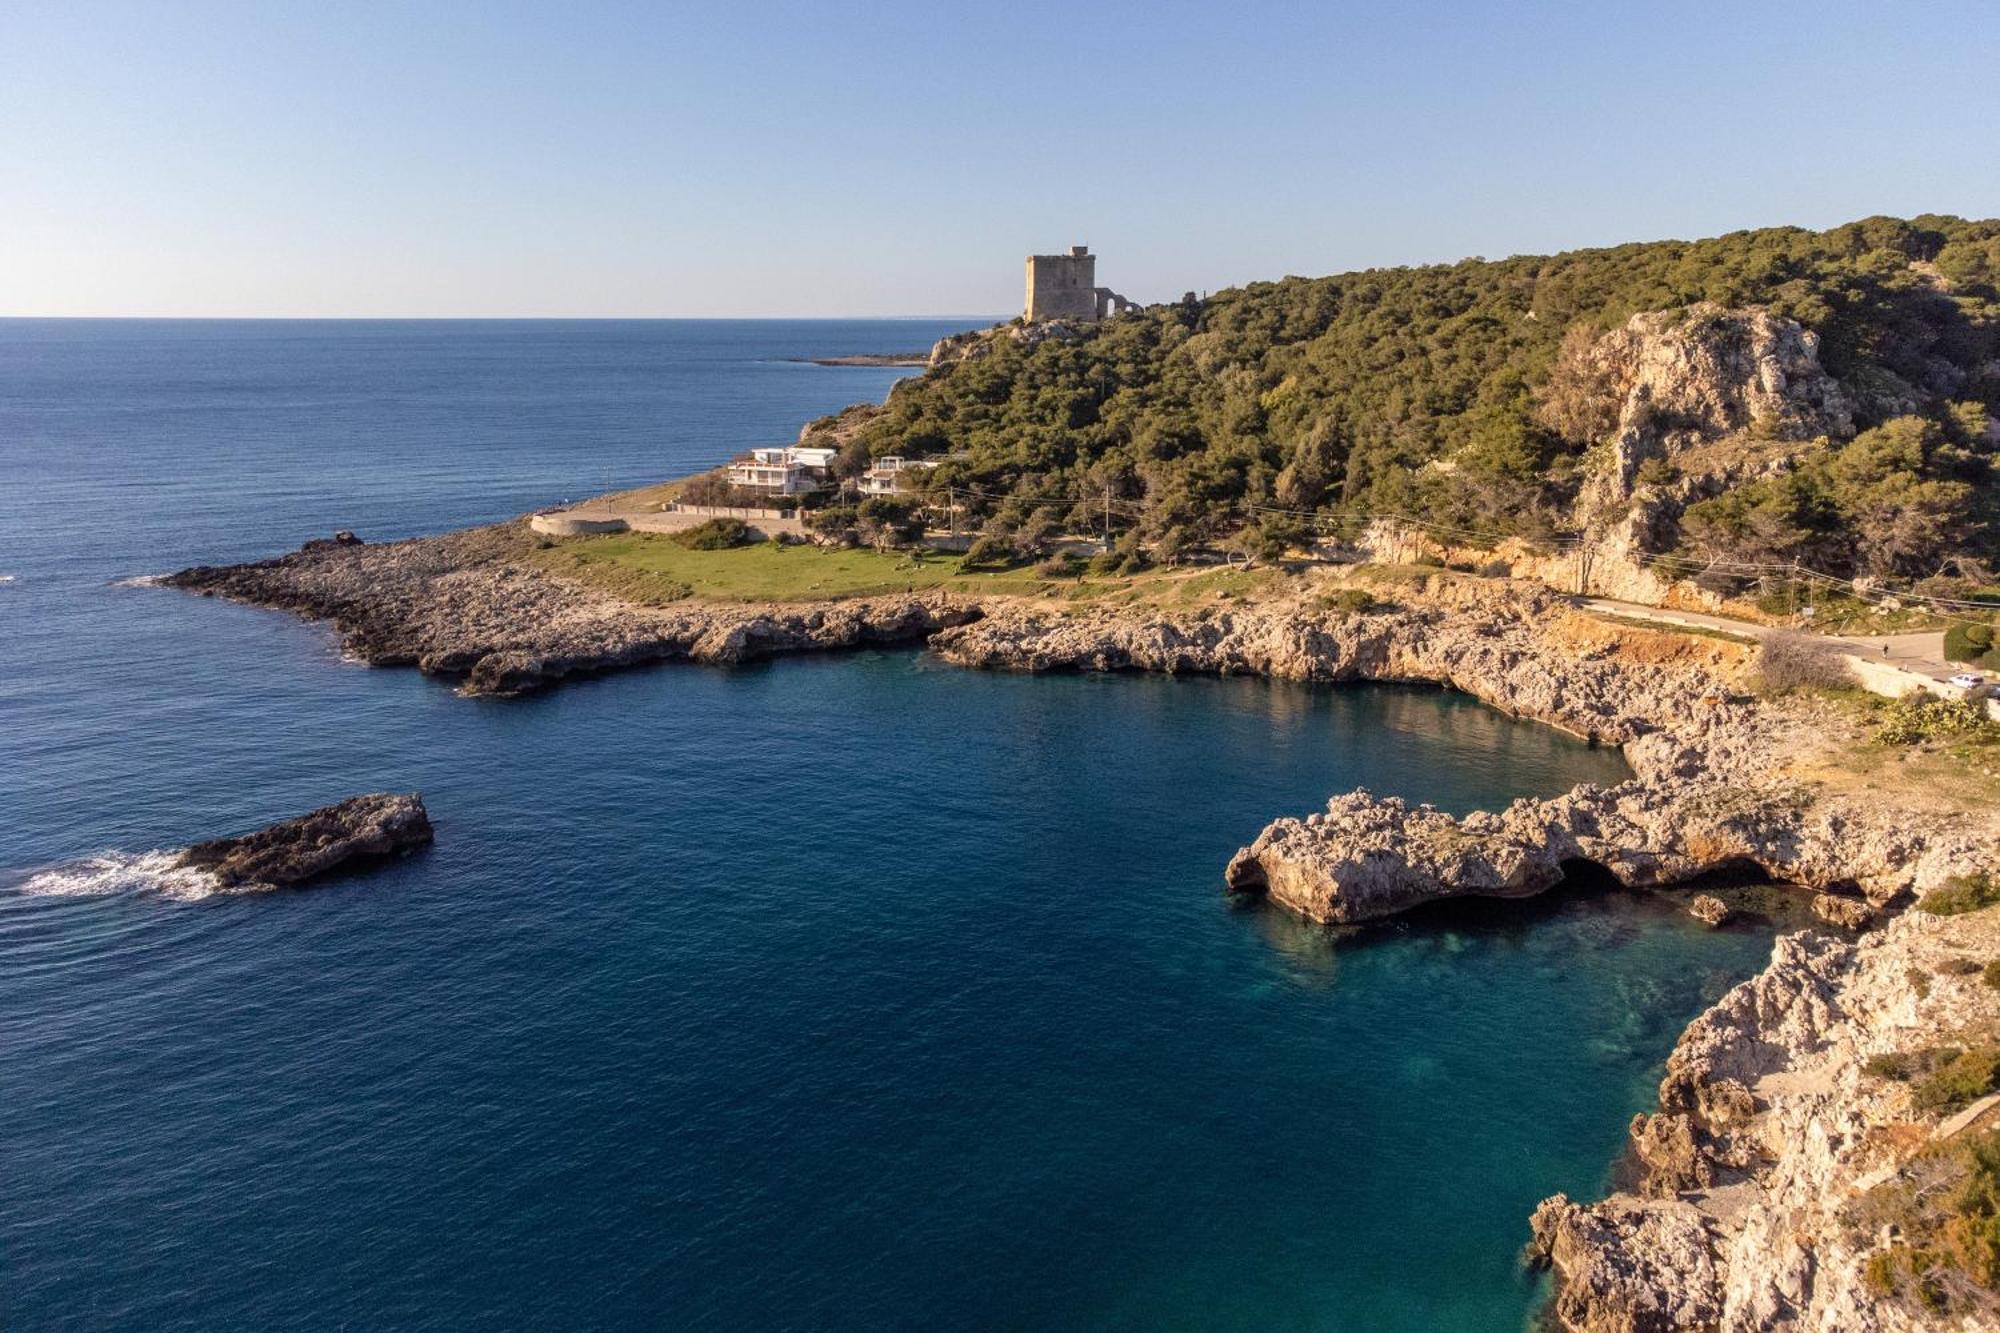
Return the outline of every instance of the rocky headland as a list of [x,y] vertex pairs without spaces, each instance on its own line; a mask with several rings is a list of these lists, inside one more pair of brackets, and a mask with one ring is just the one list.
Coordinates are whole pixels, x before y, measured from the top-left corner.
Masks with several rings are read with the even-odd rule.
[[415,794],[374,793],[356,796],[246,834],[196,843],[179,856],[176,867],[203,872],[225,891],[246,892],[299,885],[339,871],[361,869],[432,843],[433,829],[421,797]]
[[580,583],[556,577],[520,558],[529,540],[523,523],[379,544],[339,540],[309,542],[298,552],[248,564],[187,569],[164,578],[163,585],[332,622],[345,652],[374,666],[413,666],[426,673],[460,678],[467,695],[518,695],[576,675],[667,661],[734,664],[786,653],[918,642],[978,612],[939,598],[914,596],[783,606],[689,601],[662,608],[637,605]]

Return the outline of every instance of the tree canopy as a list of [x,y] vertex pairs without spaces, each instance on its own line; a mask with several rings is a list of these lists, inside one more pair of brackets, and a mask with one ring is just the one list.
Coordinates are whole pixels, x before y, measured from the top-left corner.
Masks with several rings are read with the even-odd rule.
[[843,469],[891,454],[935,460],[923,487],[954,490],[973,522],[1006,531],[1074,501],[1099,506],[1077,527],[1106,525],[1170,546],[1234,533],[1266,508],[1312,514],[1409,513],[1483,532],[1529,532],[1568,529],[1586,451],[1608,427],[1587,392],[1553,384],[1565,338],[1590,337],[1640,313],[1702,303],[1766,307],[1818,333],[1822,362],[1857,402],[1859,434],[1793,476],[1747,485],[1715,500],[1689,523],[1689,538],[1717,550],[1766,552],[1785,546],[1854,568],[1906,569],[1935,557],[1940,542],[1990,551],[1993,531],[1984,497],[1989,414],[2000,410],[2000,221],[1872,218],[1823,232],[1778,227],[1718,237],[1261,283],[1086,325],[1075,338],[989,338],[977,354],[898,385],[882,411],[845,435]]

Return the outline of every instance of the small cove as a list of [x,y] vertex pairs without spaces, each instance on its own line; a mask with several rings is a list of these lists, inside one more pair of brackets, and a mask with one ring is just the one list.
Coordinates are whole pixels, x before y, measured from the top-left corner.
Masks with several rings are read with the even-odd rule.
[[[886,386],[886,373],[770,364],[827,347],[825,330],[772,325],[703,342],[688,330],[494,331],[338,329],[315,341],[105,351],[134,382],[74,370],[65,395],[0,402],[38,543],[6,551],[5,756],[0,793],[23,817],[0,829],[0,1292],[12,1326],[623,1326],[1236,1327],[1463,1330],[1518,1327],[1538,1294],[1516,1263],[1528,1209],[1545,1193],[1599,1188],[1683,1023],[1768,954],[1769,923],[1707,932],[1673,898],[1617,893],[1455,907],[1339,942],[1280,913],[1223,898],[1222,865],[1267,820],[1359,785],[1461,811],[1623,775],[1617,755],[1438,690],[1383,686],[1323,690],[1251,680],[970,674],[911,651],[609,675],[520,702],[462,700],[434,681],[342,663],[321,626],[111,580],[203,559],[262,554],[355,519],[353,496],[395,491],[396,535],[525,509],[495,411],[453,414],[449,395],[543,377],[534,430],[562,430],[562,397],[589,402],[620,482],[664,471],[657,431],[726,386],[762,432],[801,414],[795,376],[830,375],[819,411]],[[95,852],[176,846],[370,788],[423,789],[440,824],[436,848],[372,877],[270,898],[176,902],[143,888],[90,897],[21,894],[34,871]],[[833,352],[910,346],[907,324],[843,331]],[[684,366],[686,402],[646,398],[660,364]],[[32,382],[61,383],[61,353],[38,345]],[[82,523],[121,504],[145,523]],[[416,382],[378,394],[393,360]]]

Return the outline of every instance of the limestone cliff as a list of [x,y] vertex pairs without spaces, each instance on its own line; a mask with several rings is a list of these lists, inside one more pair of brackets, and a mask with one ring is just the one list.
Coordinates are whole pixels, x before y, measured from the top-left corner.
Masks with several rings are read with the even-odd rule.
[[[1605,454],[1587,480],[1579,505],[1580,518],[1595,520],[1634,496],[1641,468],[1653,459],[1707,479],[1784,453],[1765,446],[1850,436],[1853,430],[1853,407],[1844,388],[1819,365],[1817,336],[1794,322],[1761,309],[1728,309],[1705,303],[1683,312],[1651,312],[1635,315],[1620,329],[1589,342],[1570,345],[1558,380],[1589,385],[1588,392],[1617,404]],[[1714,450],[1714,442],[1736,436],[1734,448]]]
[[1780,938],[1767,970],[1731,991],[1686,1029],[1669,1062],[1657,1114],[1636,1120],[1632,1136],[1643,1173],[1635,1189],[1586,1206],[1559,1194],[1543,1203],[1532,1219],[1536,1250],[1558,1270],[1557,1320],[1575,1333],[1628,1333],[1665,1329],[1735,1333],[1855,1333],[2000,1327],[2000,1298],[1931,1246],[1953,1234],[1949,1212],[1966,1179],[1969,1152],[1982,1142],[2000,1143],[2000,1097],[1940,1101],[1934,1086],[1898,1080],[1899,1062],[1948,1040],[1975,1047],[2000,1037],[2000,991],[1982,981],[1981,967],[2000,952],[2000,908],[1945,919],[1913,912],[1855,943],[1807,933]]

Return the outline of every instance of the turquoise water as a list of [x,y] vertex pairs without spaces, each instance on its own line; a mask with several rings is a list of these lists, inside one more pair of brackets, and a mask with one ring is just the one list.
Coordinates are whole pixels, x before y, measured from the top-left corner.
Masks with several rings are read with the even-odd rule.
[[[1121,677],[1030,678],[957,672],[914,652],[616,674],[519,702],[467,701],[414,674],[345,664],[318,626],[115,581],[204,559],[262,554],[341,525],[375,538],[443,527],[704,464],[890,384],[892,372],[796,366],[784,357],[919,346],[943,328],[899,323],[149,325],[0,323],[0,718],[0,1071],[0,1308],[7,1328],[652,1327],[1518,1329],[1539,1296],[1515,1260],[1537,1198],[1598,1188],[1682,1023],[1765,955],[1767,927],[1702,931],[1670,900],[1613,894],[1435,913],[1345,942],[1220,895],[1221,866],[1266,821],[1361,783],[1461,810],[1620,774],[1617,757],[1436,691]],[[373,788],[421,788],[439,824],[436,847],[369,877],[258,899],[178,900],[140,870],[99,867]]]

